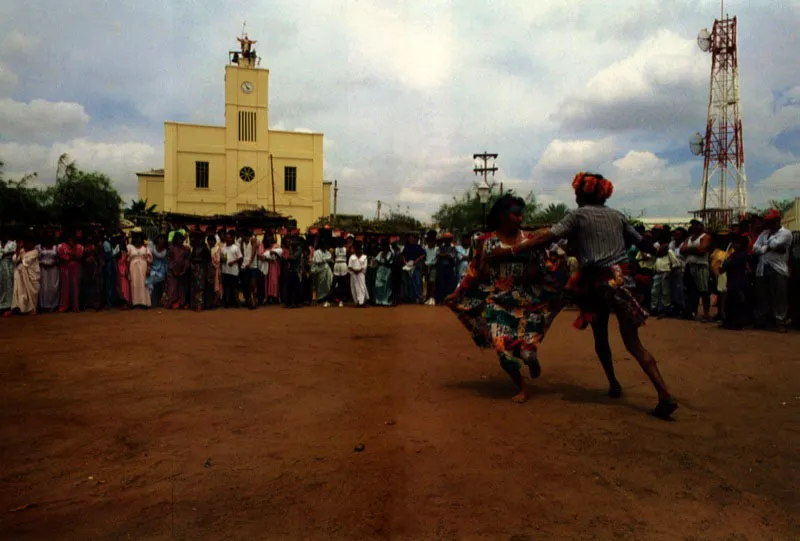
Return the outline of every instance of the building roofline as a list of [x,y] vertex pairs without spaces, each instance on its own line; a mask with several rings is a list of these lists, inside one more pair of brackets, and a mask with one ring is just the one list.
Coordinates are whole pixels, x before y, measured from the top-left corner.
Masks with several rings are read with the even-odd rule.
[[225,126],[214,125],[210,125],[194,123],[183,122],[171,121],[165,121],[164,124],[181,125],[197,127],[208,128],[221,129],[225,129]]
[[279,130],[269,129],[269,132],[282,133],[294,134],[303,135],[315,135],[324,136],[324,133],[320,132],[295,131],[287,130]]

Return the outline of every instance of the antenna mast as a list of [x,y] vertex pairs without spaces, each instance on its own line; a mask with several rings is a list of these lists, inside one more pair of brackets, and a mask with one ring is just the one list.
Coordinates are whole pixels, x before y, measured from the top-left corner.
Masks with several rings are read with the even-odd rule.
[[747,211],[747,190],[740,101],[737,38],[737,18],[724,17],[724,0],[721,0],[722,19],[715,20],[712,32],[702,31],[697,41],[702,50],[710,52],[712,56],[707,124],[702,146],[704,165],[702,192],[702,210],[694,212],[695,216],[703,219],[712,230],[726,228],[734,222],[734,213],[741,214]]

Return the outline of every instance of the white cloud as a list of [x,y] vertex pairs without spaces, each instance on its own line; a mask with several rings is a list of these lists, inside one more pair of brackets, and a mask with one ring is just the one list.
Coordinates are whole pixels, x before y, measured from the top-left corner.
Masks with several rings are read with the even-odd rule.
[[0,157],[5,163],[8,178],[18,178],[28,173],[37,172],[40,184],[54,183],[58,159],[63,153],[67,153],[71,159],[76,161],[79,168],[104,173],[110,177],[121,194],[127,198],[134,197],[137,191],[135,172],[163,165],[163,149],[135,141],[109,142],[98,142],[83,138],[68,141],[47,146],[38,144],[0,143]]
[[556,172],[573,172],[593,170],[610,159],[618,149],[613,138],[608,137],[600,140],[568,140],[556,139],[550,142],[543,152],[534,170],[534,176],[545,175]]
[[775,171],[767,178],[758,184],[759,189],[776,190],[792,190],[796,192],[800,192],[800,163],[794,163],[785,166]]
[[354,61],[353,68],[363,63],[363,67],[383,77],[389,77],[416,90],[427,90],[438,86],[447,80],[454,63],[455,45],[452,41],[452,15],[449,2],[429,1],[422,6],[415,3],[398,3],[391,9],[383,9],[364,2],[358,2],[343,14],[349,33],[349,54]]
[[72,102],[52,102],[40,99],[35,99],[28,102],[20,102],[8,98],[0,99],[0,139],[15,141],[51,141],[56,139],[73,137],[84,132],[89,122],[89,116],[82,105]]
[[13,88],[17,86],[19,80],[17,75],[1,62],[0,63],[0,95],[10,92]]
[[662,129],[684,126],[701,118],[706,105],[703,99],[704,87],[708,82],[709,58],[698,49],[694,40],[681,37],[668,30],[662,30],[642,43],[633,54],[598,71],[580,92],[565,99],[552,118],[569,129],[603,129],[611,131]]
[[17,30],[11,30],[4,38],[0,46],[0,54],[7,58],[20,56],[29,56],[34,53],[40,40],[36,37],[24,34]]
[[601,173],[615,184],[615,191],[610,205],[634,212],[643,212],[650,216],[684,212],[699,203],[699,189],[691,186],[691,174],[693,169],[699,166],[699,161],[680,164],[670,164],[649,150],[630,150],[621,157],[614,158],[617,148],[612,138],[597,140],[554,140],[547,147],[534,171],[537,181],[535,192],[541,203],[562,202],[573,206],[574,196],[571,186],[571,180],[578,171],[591,171]]

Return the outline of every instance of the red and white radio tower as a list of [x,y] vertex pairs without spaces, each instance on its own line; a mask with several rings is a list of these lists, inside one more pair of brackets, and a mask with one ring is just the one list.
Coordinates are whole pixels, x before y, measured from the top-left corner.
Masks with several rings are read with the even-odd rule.
[[713,31],[701,30],[697,37],[699,48],[712,54],[708,116],[705,137],[697,133],[690,144],[693,154],[704,156],[704,167],[702,191],[702,210],[694,213],[700,217],[713,229],[725,228],[732,224],[735,216],[747,211],[747,195],[742,123],[741,119],[737,45],[737,18],[725,16],[723,6],[720,19],[714,21]]

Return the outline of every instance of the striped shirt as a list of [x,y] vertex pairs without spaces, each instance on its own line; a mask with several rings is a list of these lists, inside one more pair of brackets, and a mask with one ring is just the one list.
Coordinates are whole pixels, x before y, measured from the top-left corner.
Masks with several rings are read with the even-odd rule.
[[575,254],[581,266],[592,266],[608,267],[627,261],[626,249],[628,245],[640,243],[642,239],[623,214],[614,209],[603,206],[591,206],[587,205],[571,211],[557,224],[552,227],[551,231],[557,237],[566,238],[570,248]]

